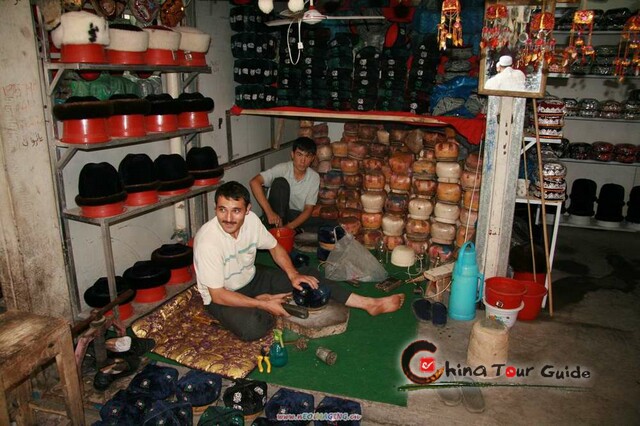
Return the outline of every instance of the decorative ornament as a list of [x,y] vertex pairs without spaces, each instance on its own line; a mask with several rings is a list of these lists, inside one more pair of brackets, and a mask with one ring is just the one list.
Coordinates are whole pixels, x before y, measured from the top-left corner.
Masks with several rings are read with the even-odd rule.
[[492,49],[500,49],[509,44],[509,39],[511,35],[512,31],[508,24],[508,11],[506,6],[502,4],[492,4],[487,7],[485,14],[485,23],[482,32],[482,38],[479,46],[483,49],[487,48]]
[[636,76],[640,75],[640,15],[634,15],[626,22],[622,32],[618,48],[618,53],[614,63],[615,68],[614,73],[619,79],[623,79],[625,75],[631,74]]
[[440,50],[446,50],[446,46],[447,38],[451,40],[454,47],[463,46],[461,17],[460,16],[461,8],[459,0],[444,0],[442,7],[440,24],[438,24],[438,41]]
[[545,67],[552,61],[556,42],[552,34],[555,23],[555,19],[553,13],[549,12],[540,12],[532,15],[529,30],[529,36],[524,43],[524,48],[518,60],[518,68],[522,68],[527,66],[531,66],[537,71],[540,66]]
[[[592,45],[591,42],[595,12],[592,10],[579,10],[574,13],[572,26],[570,34],[569,44],[565,49],[563,55],[565,65],[576,62],[579,56],[581,63],[585,63],[588,58],[593,59],[595,56],[595,50]],[[586,32],[586,40],[584,37]]]

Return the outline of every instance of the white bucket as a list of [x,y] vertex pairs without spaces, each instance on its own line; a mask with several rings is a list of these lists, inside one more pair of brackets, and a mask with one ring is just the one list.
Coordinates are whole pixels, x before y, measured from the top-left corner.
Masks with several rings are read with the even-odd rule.
[[485,314],[486,318],[492,318],[504,324],[507,328],[511,328],[515,323],[517,319],[518,312],[524,308],[524,300],[518,308],[510,309],[504,309],[493,306],[488,303],[483,296],[483,300],[485,307]]

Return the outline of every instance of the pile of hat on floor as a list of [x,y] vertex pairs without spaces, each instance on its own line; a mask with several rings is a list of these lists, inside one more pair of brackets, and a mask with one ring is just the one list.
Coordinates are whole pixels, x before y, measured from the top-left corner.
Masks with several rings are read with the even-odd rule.
[[239,84],[235,89],[235,104],[243,108],[268,108],[276,106],[277,98],[276,88],[272,87],[278,80],[278,65],[275,61],[278,47],[278,39],[273,35],[268,33],[268,28],[264,24],[265,15],[255,5],[241,5],[232,8],[230,14],[231,30],[238,32],[231,37],[231,48],[232,54],[235,59],[233,71],[234,81]]
[[180,154],[162,154],[153,161],[147,154],[129,154],[123,158],[118,169],[106,162],[85,164],[80,172],[78,184],[78,194],[75,198],[75,202],[81,209],[82,215],[95,218],[113,216],[123,212],[125,206],[140,206],[152,204],[158,201],[160,196],[169,196],[187,193],[192,186],[206,186],[218,183],[224,172],[223,168],[218,165],[217,153],[210,147],[192,147],[187,154],[187,162]]
[[114,138],[125,138],[142,137],[149,133],[174,132],[180,129],[198,129],[210,126],[208,115],[214,108],[213,100],[198,93],[181,93],[177,99],[166,93],[158,95],[152,94],[142,99],[133,94],[113,95],[109,100],[101,101],[92,96],[72,96],[62,104],[54,105],[53,112],[56,119],[62,121],[62,142],[74,144],[86,144],[107,142]]
[[[60,61],[68,63],[104,63],[134,65],[159,65],[206,66],[205,56],[210,44],[210,35],[192,27],[180,26],[173,29],[165,26],[155,25],[142,28],[131,24],[119,23],[108,24],[104,17],[85,11],[72,11],[61,15],[59,25],[51,31],[51,37],[54,47],[60,49]],[[80,73],[81,77],[96,78],[95,74]]]
[[[194,424],[194,415],[201,414],[198,425],[240,425],[245,424],[266,425],[282,422],[291,425],[304,425],[315,419],[315,425],[343,424],[348,425],[358,425],[362,416],[361,404],[351,400],[327,396],[315,407],[313,395],[285,388],[280,389],[268,399],[268,385],[262,381],[240,379],[222,392],[222,379],[220,375],[193,370],[179,378],[179,373],[175,368],[148,365],[133,378],[126,390],[120,390],[100,408],[101,421],[96,425],[117,424],[165,424],[190,426]],[[214,405],[222,393],[221,405]],[[334,419],[337,412],[345,418]]]
[[595,219],[597,224],[604,227],[615,228],[623,225],[623,220],[626,220],[626,225],[635,229],[640,229],[640,186],[633,187],[626,203],[627,207],[626,216],[622,214],[625,203],[624,188],[620,185],[613,183],[604,184],[600,189],[599,194],[596,198],[597,188],[597,183],[590,179],[582,178],[574,181],[569,195],[570,203],[567,209],[570,222],[581,225],[589,224],[594,214],[594,203],[597,203],[597,211],[595,211]]

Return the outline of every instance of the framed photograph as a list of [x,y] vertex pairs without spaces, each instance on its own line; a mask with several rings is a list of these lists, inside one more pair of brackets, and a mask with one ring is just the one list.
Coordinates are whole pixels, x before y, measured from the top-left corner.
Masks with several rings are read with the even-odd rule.
[[500,3],[485,1],[485,19],[481,52],[478,93],[485,95],[537,98],[543,97],[546,89],[546,68],[548,61],[553,55],[553,33],[555,6],[555,0],[527,4],[527,2],[516,0]]

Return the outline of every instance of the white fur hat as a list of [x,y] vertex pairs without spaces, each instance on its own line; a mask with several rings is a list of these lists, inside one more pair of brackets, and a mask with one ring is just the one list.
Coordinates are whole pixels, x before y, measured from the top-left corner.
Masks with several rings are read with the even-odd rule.
[[134,29],[132,25],[122,25],[120,28],[118,25],[114,25],[109,28],[109,34],[110,42],[106,49],[117,51],[132,52],[142,52],[146,51],[149,43],[149,33],[140,29],[138,32]]
[[167,27],[157,26],[145,27],[144,30],[149,33],[149,40],[148,49],[159,49],[176,51],[180,48],[181,33],[172,30]]
[[181,33],[181,37],[179,49],[185,51],[203,53],[207,52],[211,40],[211,36],[193,27],[179,26],[181,27],[175,27],[174,30]]
[[501,56],[499,60],[498,65],[505,67],[509,67],[512,66],[513,62],[513,61],[512,57],[508,55],[503,55],[505,56]]
[[52,40],[55,46],[59,48],[63,45],[98,44],[107,46],[109,43],[109,33],[107,24],[104,18],[88,12],[82,11],[75,11],[62,14],[60,18],[60,25],[52,31]]

